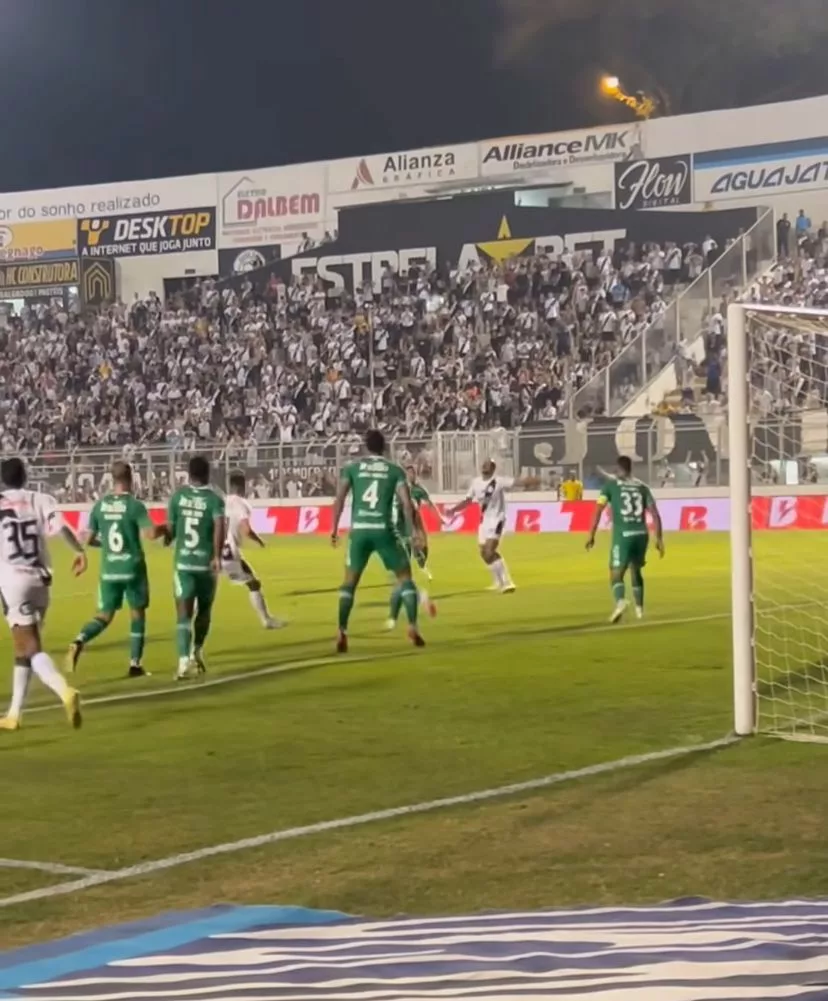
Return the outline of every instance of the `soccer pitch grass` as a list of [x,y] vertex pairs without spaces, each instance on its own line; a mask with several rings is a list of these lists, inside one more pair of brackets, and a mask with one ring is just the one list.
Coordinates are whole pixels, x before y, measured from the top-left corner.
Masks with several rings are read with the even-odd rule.
[[[509,536],[502,547],[519,588],[515,595],[492,594],[472,537],[447,536],[431,539],[437,619],[423,622],[426,650],[410,648],[402,624],[394,635],[382,632],[390,586],[379,565],[371,567],[357,596],[348,657],[336,659],[332,650],[343,555],[316,538],[272,539],[264,553],[251,552],[273,612],[291,620],[283,632],[261,631],[243,589],[222,582],[207,650],[210,680],[275,668],[280,670],[210,687],[188,682],[173,689],[174,625],[169,551],[150,547],[153,594],[145,662],[153,678],[126,681],[128,620],[125,614],[83,656],[77,681],[88,703],[83,731],[72,733],[59,710],[30,713],[21,732],[0,734],[2,858],[110,871],[292,827],[497,787],[637,754],[713,740],[732,728],[728,546],[725,534],[668,536],[666,558],[647,568],[647,620],[610,628],[606,535],[588,556],[582,536]],[[715,751],[646,764],[527,794],[296,838],[45,899],[0,907],[0,949],[157,913],[224,902],[301,904],[375,915],[654,901],[685,895],[749,899],[828,894],[824,841],[828,812],[824,788],[824,747],[755,738]],[[94,609],[97,556],[85,578],[71,579],[66,549],[56,545],[56,581],[47,632],[47,647],[58,656]],[[9,867],[0,860],[0,899],[78,877]],[[825,544],[822,533],[758,537],[756,547],[813,560]],[[38,688],[34,705],[50,704]],[[94,703],[114,694],[125,700]]]

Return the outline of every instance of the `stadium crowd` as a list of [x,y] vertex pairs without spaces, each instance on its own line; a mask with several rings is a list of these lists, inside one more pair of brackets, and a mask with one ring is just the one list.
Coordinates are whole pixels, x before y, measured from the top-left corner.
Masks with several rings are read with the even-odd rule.
[[305,278],[287,286],[274,275],[263,288],[206,281],[164,303],[156,294],[129,304],[117,303],[92,315],[58,304],[32,303],[0,326],[0,438],[3,450],[54,451],[84,446],[165,443],[187,448],[204,439],[235,444],[355,435],[374,421],[388,431],[411,437],[436,430],[513,427],[528,420],[555,417],[575,391],[664,310],[675,287],[694,278],[705,266],[699,247],[651,244],[598,253],[565,250],[558,258],[538,256],[462,271],[413,269],[405,275],[385,273],[380,294],[329,295],[317,280]]
[[[809,323],[797,323],[768,316],[758,317],[749,322],[761,327],[762,335],[751,337],[753,352],[751,360],[752,404],[758,416],[784,415],[807,405],[828,406],[828,337],[816,335],[819,327],[828,334],[828,325],[815,320]],[[815,228],[803,209],[792,226],[785,214],[777,223],[778,256],[771,269],[755,281],[742,295],[742,301],[781,306],[828,309],[828,221]],[[731,300],[726,296],[707,318],[704,359],[698,367],[692,363],[687,341],[680,346],[678,363],[682,399],[676,408],[666,403],[660,410],[676,409],[711,415],[723,414],[727,405],[727,308]],[[733,297],[740,293],[734,288]]]

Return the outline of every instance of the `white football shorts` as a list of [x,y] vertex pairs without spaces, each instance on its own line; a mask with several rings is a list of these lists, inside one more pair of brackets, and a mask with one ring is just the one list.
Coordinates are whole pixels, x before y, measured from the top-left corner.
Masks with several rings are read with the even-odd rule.
[[43,623],[49,606],[50,590],[41,572],[36,570],[8,569],[0,573],[0,599],[9,627],[38,625]]
[[505,525],[505,519],[493,520],[484,517],[480,525],[478,532],[478,542],[481,546],[490,541],[499,541],[502,535]]
[[222,575],[226,577],[231,583],[242,585],[247,584],[256,579],[255,573],[250,565],[243,558],[239,558],[222,559],[221,569]]

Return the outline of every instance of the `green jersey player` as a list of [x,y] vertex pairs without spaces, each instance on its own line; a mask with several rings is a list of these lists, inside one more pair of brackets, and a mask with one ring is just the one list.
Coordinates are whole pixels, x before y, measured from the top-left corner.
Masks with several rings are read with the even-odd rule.
[[[413,506],[419,516],[423,506],[430,507],[442,524],[444,520],[443,516],[434,503],[425,487],[418,481],[415,467],[410,465],[405,468]],[[413,556],[419,568],[425,575],[429,581],[433,579],[430,571],[427,566],[429,551],[427,535],[424,524],[420,515],[420,526],[422,534],[422,546],[413,549]]]
[[150,588],[142,540],[165,536],[165,527],[153,525],[144,504],[133,495],[133,474],[129,462],[117,461],[112,468],[113,490],[98,500],[91,511],[85,538],[88,545],[100,547],[101,553],[97,608],[96,616],[84,625],[70,646],[66,660],[66,669],[74,673],[83,648],[107,629],[116,613],[126,600],[131,613],[129,677],[140,677],[146,674],[142,664],[146,625],[146,611],[150,603]]
[[[413,466],[408,466],[405,470],[412,503],[413,524],[408,525],[399,497],[395,498],[394,507],[394,524],[401,543],[409,559],[413,556],[422,570],[427,574],[428,580],[432,579],[430,572],[424,567],[428,552],[427,537],[420,509],[423,503],[428,503],[435,511],[441,517],[424,487],[416,482],[416,472]],[[425,588],[418,588],[419,602],[432,618],[436,615],[436,607]],[[396,626],[401,606],[399,602],[392,601],[391,613],[386,621],[386,629],[393,630]],[[420,543],[415,545],[413,537],[417,532]]]
[[343,469],[333,511],[332,545],[337,546],[339,524],[347,497],[351,494],[352,502],[351,525],[348,537],[344,580],[339,592],[339,611],[337,651],[343,653],[348,650],[347,628],[357,586],[371,555],[378,555],[387,570],[395,574],[398,582],[391,599],[391,616],[395,620],[401,604],[405,609],[409,624],[409,637],[416,646],[423,646],[424,642],[417,627],[418,594],[411,577],[410,563],[396,521],[396,505],[401,505],[406,531],[417,546],[421,542],[405,474],[402,468],[384,457],[385,443],[381,431],[371,430],[366,435],[367,456],[348,465]]
[[177,611],[177,632],[178,666],[176,678],[180,680],[189,677],[193,671],[204,673],[206,668],[203,656],[203,646],[209,631],[218,575],[221,569],[221,555],[226,535],[224,499],[209,486],[210,472],[209,462],[201,456],[193,456],[188,465],[189,484],[178,489],[168,503],[168,538],[175,543],[174,562],[174,587]]
[[599,497],[586,548],[591,551],[604,508],[609,504],[612,515],[612,538],[610,554],[610,571],[612,592],[615,606],[609,622],[616,623],[622,618],[627,607],[624,578],[629,568],[637,618],[643,617],[644,599],[644,583],[642,570],[645,565],[649,538],[648,511],[653,523],[657,551],[663,558],[664,550],[662,524],[654,498],[648,486],[632,476],[632,462],[627,456],[618,459],[616,476],[606,483]]

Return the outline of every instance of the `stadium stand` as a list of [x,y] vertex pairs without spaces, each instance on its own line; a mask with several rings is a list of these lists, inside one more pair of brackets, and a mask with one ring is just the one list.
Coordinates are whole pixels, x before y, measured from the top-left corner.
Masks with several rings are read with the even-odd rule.
[[[706,319],[705,356],[700,365],[693,365],[684,344],[679,349],[680,390],[665,399],[657,409],[657,413],[698,413],[702,415],[717,415],[725,412],[727,405],[727,305],[737,297],[743,301],[794,307],[828,309],[828,222],[823,222],[819,229],[801,233],[791,255],[784,252],[784,245],[780,241],[780,253],[772,267],[745,290],[733,290]],[[827,359],[824,355],[824,339],[816,336],[813,330],[791,328],[769,330],[765,356],[753,362],[753,406],[759,416],[782,415],[801,405],[815,387],[824,387]],[[825,405],[824,389],[819,389],[820,404]]]
[[58,305],[32,304],[0,328],[0,437],[4,451],[36,452],[99,445],[169,444],[190,447],[207,440],[232,443],[297,440],[357,434],[375,421],[386,430],[410,436],[430,431],[509,427],[565,412],[568,397],[664,310],[672,294],[704,268],[699,247],[649,244],[594,256],[591,251],[519,259],[474,271],[386,273],[379,295],[358,293],[331,299],[318,280],[306,278],[287,287],[275,277],[260,291],[247,282],[236,288],[206,280],[164,303],[156,296],[88,314]]

